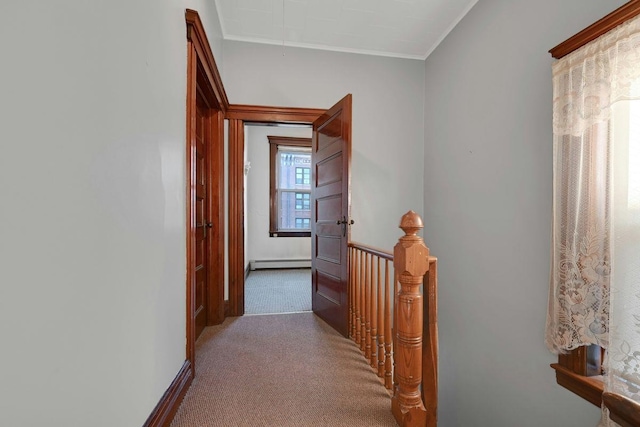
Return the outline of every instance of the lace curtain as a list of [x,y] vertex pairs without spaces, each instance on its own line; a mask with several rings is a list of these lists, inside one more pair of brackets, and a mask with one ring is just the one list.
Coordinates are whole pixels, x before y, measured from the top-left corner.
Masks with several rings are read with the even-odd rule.
[[[547,321],[546,344],[554,353],[562,353],[583,345],[594,344],[607,348],[605,388],[640,401],[640,100],[640,39],[640,17],[631,20],[553,64],[553,91],[554,176],[551,285]],[[603,425],[615,425],[604,416]]]

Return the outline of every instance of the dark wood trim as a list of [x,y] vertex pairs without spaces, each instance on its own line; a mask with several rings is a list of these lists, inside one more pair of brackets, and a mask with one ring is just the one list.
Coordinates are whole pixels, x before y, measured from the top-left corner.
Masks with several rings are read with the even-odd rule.
[[590,345],[588,346],[581,346],[565,354],[560,354],[558,357],[558,363],[562,366],[579,375],[590,377],[600,375],[602,374],[602,367],[603,353],[602,348],[596,345]]
[[229,290],[230,316],[242,316],[244,312],[244,195],[244,121],[231,118],[229,122],[229,159],[228,163],[229,195],[229,235],[228,246]]
[[191,361],[185,360],[182,367],[142,427],[167,427],[169,426],[187,391],[190,386],[194,376]]
[[277,190],[276,181],[277,167],[276,162],[279,145],[280,146],[307,147],[311,149],[312,138],[276,136],[267,136],[270,147],[269,180],[270,189],[269,194],[270,211],[269,228],[269,233],[270,237],[311,237],[310,230],[306,232],[292,231],[282,231],[278,230],[278,213]]
[[325,112],[325,110],[308,108],[277,107],[231,104],[226,112],[226,118],[240,120],[247,122],[270,123],[284,123],[311,124],[321,115]]
[[594,376],[590,377],[577,374],[559,364],[552,364],[551,367],[556,370],[556,380],[558,384],[564,387],[598,407],[601,407],[602,401],[602,396],[604,385],[601,376]]
[[209,276],[207,286],[208,309],[207,316],[207,324],[221,323],[224,319],[224,169],[224,112],[228,106],[228,101],[203,27],[197,12],[187,9],[185,13],[187,32],[187,75],[186,108],[186,203],[187,207],[186,228],[186,358],[190,363],[191,370],[195,376],[195,252],[195,239],[196,227],[194,215],[195,209],[195,142],[196,106],[198,94],[206,101],[210,118],[210,145],[207,150],[210,164],[207,191],[211,221],[214,225],[207,249]]
[[212,119],[213,125],[213,143],[209,150],[211,168],[209,175],[210,188],[208,190],[208,197],[210,201],[210,208],[211,221],[215,226],[211,229],[209,261],[210,260],[208,296],[208,325],[221,324],[225,320],[224,307],[224,287],[225,247],[224,237],[225,229],[225,203],[224,152],[224,115],[223,111],[216,111]]
[[640,0],[632,0],[622,6],[606,16],[555,47],[550,50],[552,57],[558,59],[563,57],[592,41],[609,31],[640,14]]
[[610,419],[617,423],[622,427],[636,427],[640,426],[640,404],[621,395],[605,392],[603,395],[603,402],[610,412]]
[[594,345],[582,346],[558,356],[558,363],[550,366],[556,370],[556,379],[558,384],[564,387],[587,400],[597,406],[601,407],[602,383],[602,363],[604,356],[604,351],[600,346]]
[[197,53],[190,42],[188,48],[186,116],[186,169],[187,173],[186,186],[186,204],[187,208],[186,217],[186,330],[186,359],[195,367],[195,319],[194,315],[195,307],[195,255],[196,251],[195,242],[196,225],[193,213],[195,209],[195,149],[195,140],[197,69]]
[[229,107],[229,103],[211,48],[203,25],[197,12],[190,9],[186,9],[185,18],[187,25],[187,38],[194,46],[201,62],[203,71],[206,73],[207,79],[211,84],[211,88],[215,94],[215,98],[218,103],[217,107],[225,113]]
[[269,143],[276,146],[281,145],[290,146],[307,147],[311,148],[311,138],[294,137],[280,136],[267,136]]
[[225,318],[231,316],[230,309],[230,305],[229,300],[225,300],[224,303],[224,310]]

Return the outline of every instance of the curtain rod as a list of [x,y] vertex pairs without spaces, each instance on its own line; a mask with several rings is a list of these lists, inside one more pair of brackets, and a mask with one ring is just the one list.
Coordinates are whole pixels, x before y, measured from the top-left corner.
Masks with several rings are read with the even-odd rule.
[[632,0],[627,3],[588,27],[553,48],[549,51],[553,58],[559,59],[583,46],[614,28],[635,17],[640,15],[640,0]]

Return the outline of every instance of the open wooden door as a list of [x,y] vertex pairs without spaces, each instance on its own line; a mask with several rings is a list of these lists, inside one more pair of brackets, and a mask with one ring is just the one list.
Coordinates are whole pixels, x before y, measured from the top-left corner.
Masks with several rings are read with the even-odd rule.
[[344,336],[348,334],[348,245],[350,234],[350,194],[351,116],[352,96],[349,94],[317,119],[313,124],[312,153],[312,198],[314,206],[311,216],[312,260],[312,308],[315,313]]

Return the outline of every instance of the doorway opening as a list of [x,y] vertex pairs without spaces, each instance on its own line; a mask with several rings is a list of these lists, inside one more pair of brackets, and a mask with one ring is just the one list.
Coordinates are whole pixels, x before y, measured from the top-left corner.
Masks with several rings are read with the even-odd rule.
[[245,297],[244,304],[245,314],[268,314],[292,312],[311,311],[311,247],[310,228],[311,206],[310,196],[311,154],[311,125],[269,125],[247,122],[244,127],[245,137],[244,163],[245,215]]
[[350,239],[351,213],[350,209],[352,97],[349,93],[328,110],[240,105],[230,105],[226,115],[229,120],[228,128],[229,142],[229,243],[228,248],[229,294],[229,316],[242,316],[245,312],[245,210],[244,171],[246,139],[245,134],[245,123],[252,122],[271,124],[304,124],[313,126],[311,165],[311,217],[309,221],[311,226],[312,294],[312,311],[346,337],[348,320],[348,266],[347,247]]

